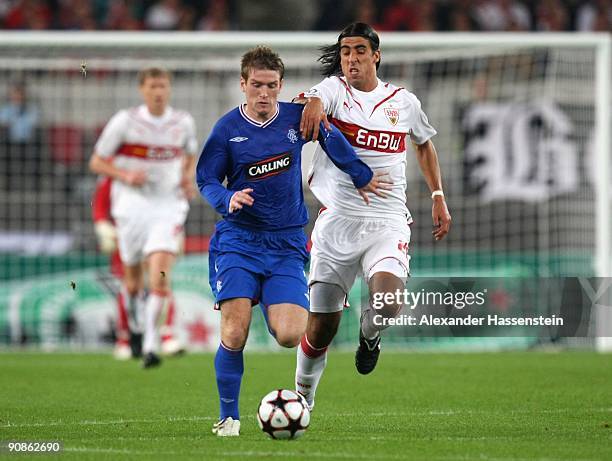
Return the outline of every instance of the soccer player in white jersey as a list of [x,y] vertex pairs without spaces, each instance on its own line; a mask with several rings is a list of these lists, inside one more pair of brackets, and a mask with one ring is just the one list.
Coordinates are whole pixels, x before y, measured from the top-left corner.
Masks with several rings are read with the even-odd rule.
[[171,88],[171,76],[165,69],[149,68],[139,72],[139,89],[145,104],[117,112],[107,124],[95,146],[90,165],[91,172],[113,178],[111,193],[112,216],[116,223],[119,249],[125,271],[124,282],[129,308],[133,314],[139,310],[138,305],[143,302],[144,276],[141,262],[146,258],[148,262],[149,294],[144,304],[143,368],[150,368],[160,364],[158,319],[171,297],[171,270],[180,247],[180,238],[189,207],[187,201],[195,196],[195,156],[198,145],[195,135],[195,125],[192,116],[186,112],[174,109],[168,105]]
[[[409,271],[410,214],[405,203],[407,139],[414,145],[419,165],[432,194],[433,237],[438,241],[448,233],[451,219],[444,197],[438,159],[431,137],[437,133],[429,123],[417,97],[406,89],[382,81],[376,76],[381,57],[378,35],[368,24],[352,23],[341,32],[336,43],[324,49],[320,58],[326,78],[301,97],[307,101],[300,128],[305,139],[316,138],[320,121],[327,117],[345,136],[361,159],[377,173],[387,173],[393,186],[385,199],[375,195],[368,206],[350,195],[351,181],[317,150],[309,176],[309,183],[313,192],[325,207],[317,219],[312,235],[311,267],[309,281],[311,306],[306,331],[297,352],[296,387],[313,406],[315,392],[326,363],[326,351],[338,328],[345,300],[358,274],[362,275],[369,289],[370,301],[375,295],[403,290]],[[373,324],[373,316],[379,314],[386,318],[396,317],[402,306],[392,301],[376,312],[369,303],[362,307],[359,345],[355,359],[357,369],[360,374],[369,374],[376,365],[380,351],[380,332],[384,327]]]

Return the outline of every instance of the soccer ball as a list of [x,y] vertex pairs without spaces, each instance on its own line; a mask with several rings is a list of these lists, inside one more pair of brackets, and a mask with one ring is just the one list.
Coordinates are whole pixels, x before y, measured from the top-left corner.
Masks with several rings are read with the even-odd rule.
[[310,420],[310,413],[306,403],[303,397],[295,391],[279,389],[269,393],[262,399],[258,409],[257,416],[258,423],[261,429],[273,439],[296,439],[302,436],[308,427]]

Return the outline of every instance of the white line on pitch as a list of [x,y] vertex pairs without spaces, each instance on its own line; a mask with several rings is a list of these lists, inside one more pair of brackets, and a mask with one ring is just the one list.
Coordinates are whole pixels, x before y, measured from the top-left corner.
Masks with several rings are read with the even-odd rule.
[[75,421],[54,421],[35,423],[19,423],[15,424],[10,422],[1,426],[0,427],[5,428],[36,427],[57,426],[70,426],[74,425],[78,426],[101,425],[139,424],[168,423],[190,421],[200,421],[217,420],[218,418],[210,416],[199,417],[195,416],[193,417],[171,417],[163,419],[125,419],[102,421],[93,420]]
[[[492,414],[498,414],[507,416],[517,414],[542,414],[577,413],[588,413],[592,412],[601,413],[605,413],[612,412],[612,407],[605,408],[569,408],[547,409],[518,409],[496,410],[438,410],[407,412],[401,412],[351,413],[335,413],[331,416],[338,417],[396,417],[433,416],[471,415]],[[162,419],[125,419],[102,421],[95,420],[73,421],[58,421],[23,423],[13,423],[9,422],[0,426],[2,428],[44,427],[49,426],[83,426],[133,424],[144,424],[165,423],[195,421],[207,421],[216,420],[219,418],[212,416],[172,417]],[[252,419],[254,416],[243,416],[242,419]]]

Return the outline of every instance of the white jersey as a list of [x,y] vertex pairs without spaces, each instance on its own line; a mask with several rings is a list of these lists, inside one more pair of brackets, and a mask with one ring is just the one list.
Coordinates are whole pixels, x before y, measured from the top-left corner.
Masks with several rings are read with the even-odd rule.
[[349,176],[337,168],[319,146],[315,153],[309,175],[309,184],[314,194],[325,207],[343,215],[367,217],[398,216],[411,218],[405,203],[407,134],[412,142],[420,146],[436,134],[436,130],[430,125],[417,97],[405,89],[378,80],[377,88],[369,92],[362,92],[350,86],[344,77],[328,77],[308,91],[304,96],[321,98],[330,121],[339,129],[354,148],[356,153],[374,172],[387,172],[393,184],[393,190],[386,192],[386,199],[370,194],[370,206],[366,205],[356,192]]
[[134,171],[141,170],[147,174],[147,182],[141,187],[130,186],[120,181],[113,181],[111,192],[111,212],[114,218],[128,217],[141,213],[158,216],[166,216],[168,210],[186,214],[188,210],[188,203],[182,193],[180,186],[182,171],[183,155],[195,155],[198,145],[195,135],[195,122],[189,113],[168,107],[162,116],[158,117],[151,115],[146,105],[119,111],[108,122],[96,144],[95,149],[96,154],[104,158],[113,158],[114,165],[122,169]]

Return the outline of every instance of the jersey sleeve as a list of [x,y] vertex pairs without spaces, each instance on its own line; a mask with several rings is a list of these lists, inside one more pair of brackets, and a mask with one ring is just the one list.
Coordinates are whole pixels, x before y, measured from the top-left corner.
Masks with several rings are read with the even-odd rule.
[[409,97],[413,112],[412,118],[412,122],[409,134],[412,142],[418,145],[422,145],[435,135],[438,133],[430,124],[426,115],[422,109],[419,99],[410,93]]
[[123,110],[115,114],[106,125],[99,138],[94,148],[94,152],[101,157],[108,158],[114,155],[116,151],[123,142],[125,131],[127,124],[128,115],[127,111]]
[[356,188],[360,188],[366,186],[371,180],[373,176],[373,172],[367,165],[367,164],[358,158],[353,148],[339,130],[333,124],[331,131],[326,131],[322,122],[320,128],[319,142],[332,162],[341,170],[350,176],[353,183]]
[[193,118],[190,114],[187,114],[185,123],[186,127],[186,140],[184,148],[187,155],[196,155],[198,147],[198,141],[196,137],[196,131],[195,122]]
[[196,171],[196,181],[201,194],[213,207],[216,211],[225,216],[229,213],[229,203],[233,192],[227,190],[222,183],[225,180],[229,163],[229,154],[227,146],[226,136],[223,136],[223,129],[217,123],[205,144],[197,164]]
[[304,93],[303,96],[307,98],[310,97],[317,97],[321,99],[323,103],[325,112],[329,113],[335,104],[339,93],[339,80],[335,77],[328,77]]

